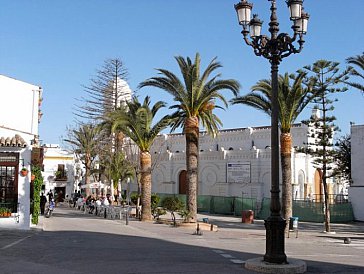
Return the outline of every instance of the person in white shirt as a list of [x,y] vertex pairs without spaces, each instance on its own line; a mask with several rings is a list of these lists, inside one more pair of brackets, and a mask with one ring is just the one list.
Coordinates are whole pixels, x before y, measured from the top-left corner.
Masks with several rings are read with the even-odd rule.
[[109,202],[106,196],[103,200],[103,205],[105,206],[109,206]]
[[105,220],[107,218],[107,214],[108,208],[110,204],[108,199],[107,198],[106,196],[103,200],[104,212],[104,216]]
[[81,195],[77,200],[77,208],[80,210],[84,203],[83,197]]
[[98,213],[100,209],[102,204],[101,199],[102,198],[98,198],[95,203],[96,205],[95,215],[98,215]]

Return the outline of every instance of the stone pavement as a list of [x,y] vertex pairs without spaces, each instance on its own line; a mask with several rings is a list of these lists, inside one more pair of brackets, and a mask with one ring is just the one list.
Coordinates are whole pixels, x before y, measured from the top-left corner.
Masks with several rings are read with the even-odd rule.
[[[170,254],[179,254],[180,258],[173,258],[172,263],[178,265],[182,262],[183,271],[177,266],[173,271],[161,262],[154,268],[159,268],[159,272],[151,269],[141,261],[137,272],[134,267],[122,273],[181,273],[252,273],[242,267],[246,260],[263,256],[265,251],[265,235],[264,222],[256,219],[254,224],[242,224],[240,218],[229,216],[221,216],[205,214],[199,214],[197,219],[208,218],[209,222],[218,226],[218,232],[203,231],[202,235],[193,235],[196,227],[180,227],[174,228],[164,224],[156,224],[152,222],[140,222],[131,218],[129,225],[125,225],[125,220],[110,220],[83,213],[74,209],[58,207],[52,217],[48,219],[41,217],[39,225],[29,231],[12,231],[0,230],[1,239],[0,248],[0,261],[5,250],[10,250],[11,248],[3,248],[12,244],[16,247],[20,247],[36,237],[30,238],[35,234],[41,235],[49,233],[56,235],[63,233],[99,233],[88,235],[90,244],[93,238],[102,233],[103,237],[117,235],[134,239],[133,243],[139,238],[146,242],[149,238],[152,244],[143,246],[143,251],[151,251],[156,258],[163,253],[164,245],[168,244],[171,249]],[[285,250],[288,258],[303,260],[307,263],[307,273],[364,273],[364,223],[338,224],[332,224],[332,229],[336,234],[322,234],[323,224],[299,222],[298,239],[294,233],[286,239]],[[183,249],[187,249],[194,254],[194,257],[185,257],[179,253]],[[204,265],[204,269],[196,271],[191,270],[193,266]],[[344,237],[351,237],[351,244],[344,244]],[[65,250],[74,250],[67,243],[63,243]],[[75,265],[81,269],[76,273],[85,273],[82,269],[88,266]],[[129,248],[138,248],[138,244],[133,244]],[[10,256],[17,256],[18,252],[14,251]],[[128,260],[124,259],[124,266],[128,266]],[[0,268],[0,273],[14,273],[12,272],[3,272]],[[87,241],[82,244],[87,247]],[[91,265],[91,270],[97,266]],[[13,272],[17,273],[28,273],[26,272]],[[23,241],[17,243],[18,239]],[[35,273],[46,273],[40,271]],[[217,262],[214,266],[212,262]]]

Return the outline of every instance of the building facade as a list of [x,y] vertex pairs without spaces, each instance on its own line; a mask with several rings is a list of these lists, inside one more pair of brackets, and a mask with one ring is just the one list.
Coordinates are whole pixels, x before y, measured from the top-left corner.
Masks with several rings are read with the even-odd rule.
[[66,198],[70,198],[73,192],[79,190],[79,184],[81,180],[81,165],[79,161],[75,158],[74,153],[63,149],[57,144],[46,144],[42,146],[44,151],[43,170],[42,174],[44,183],[43,184],[42,191],[46,194],[52,191],[55,195],[57,192],[57,197],[61,202]]
[[2,96],[2,102],[0,110],[0,205],[1,211],[7,210],[12,214],[0,217],[0,227],[22,229],[30,229],[30,224],[31,169],[32,153],[39,146],[38,125],[42,114],[40,108],[42,100],[42,88],[38,86],[26,83],[0,74],[0,89]]
[[[199,146],[200,151],[199,158],[199,171],[198,194],[202,195],[246,197],[256,198],[260,202],[264,197],[270,198],[271,178],[271,168],[270,127],[250,127],[234,129],[221,130],[215,139],[205,133],[200,133]],[[186,188],[185,136],[181,134],[166,134],[158,137],[152,147],[151,153],[153,158],[152,183],[152,191],[158,193],[186,194]],[[293,125],[291,132],[293,140],[292,157],[292,171],[293,199],[308,199],[313,200],[322,199],[323,191],[320,176],[320,171],[312,165],[310,155],[296,152],[295,148],[304,146],[311,141],[308,135],[308,126],[301,124]],[[338,190],[329,179],[329,193],[333,194]]]
[[364,205],[363,201],[364,193],[364,135],[364,125],[351,125],[351,162],[352,182],[349,188],[349,198],[352,204],[354,213],[354,218],[359,221],[364,221]]

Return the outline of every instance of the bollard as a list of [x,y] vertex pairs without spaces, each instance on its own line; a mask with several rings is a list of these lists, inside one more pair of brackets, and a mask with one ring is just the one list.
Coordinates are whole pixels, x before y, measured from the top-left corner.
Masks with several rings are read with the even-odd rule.
[[350,244],[351,242],[351,238],[347,237],[345,237],[344,240],[344,244]]
[[130,224],[129,223],[129,205],[126,209],[125,213],[126,225]]
[[197,227],[195,232],[194,235],[200,235],[198,236],[202,235],[202,231],[201,231],[198,223],[197,222]]
[[296,217],[290,217],[289,224],[288,235],[288,239],[290,235],[290,232],[295,232],[296,234],[296,238],[298,238],[298,219],[300,218]]

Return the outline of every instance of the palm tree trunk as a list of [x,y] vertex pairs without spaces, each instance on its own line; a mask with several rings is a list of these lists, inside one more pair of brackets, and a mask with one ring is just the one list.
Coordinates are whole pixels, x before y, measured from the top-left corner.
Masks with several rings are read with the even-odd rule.
[[142,206],[141,221],[151,221],[152,219],[151,206],[151,156],[149,152],[142,152],[140,153],[141,175],[141,204]]
[[[290,133],[281,133],[280,139],[281,147],[281,158],[282,180],[282,213],[283,217],[286,221],[287,225],[291,216],[292,218],[292,187],[291,168],[292,170],[291,163],[291,157],[292,137]],[[286,230],[289,228],[286,224]]]
[[198,154],[199,126],[199,122],[197,117],[189,117],[186,121],[184,130],[186,141],[186,156],[187,178],[188,189],[187,196],[187,208],[191,214],[190,213],[190,217],[189,222],[197,222],[197,195],[198,173]]

